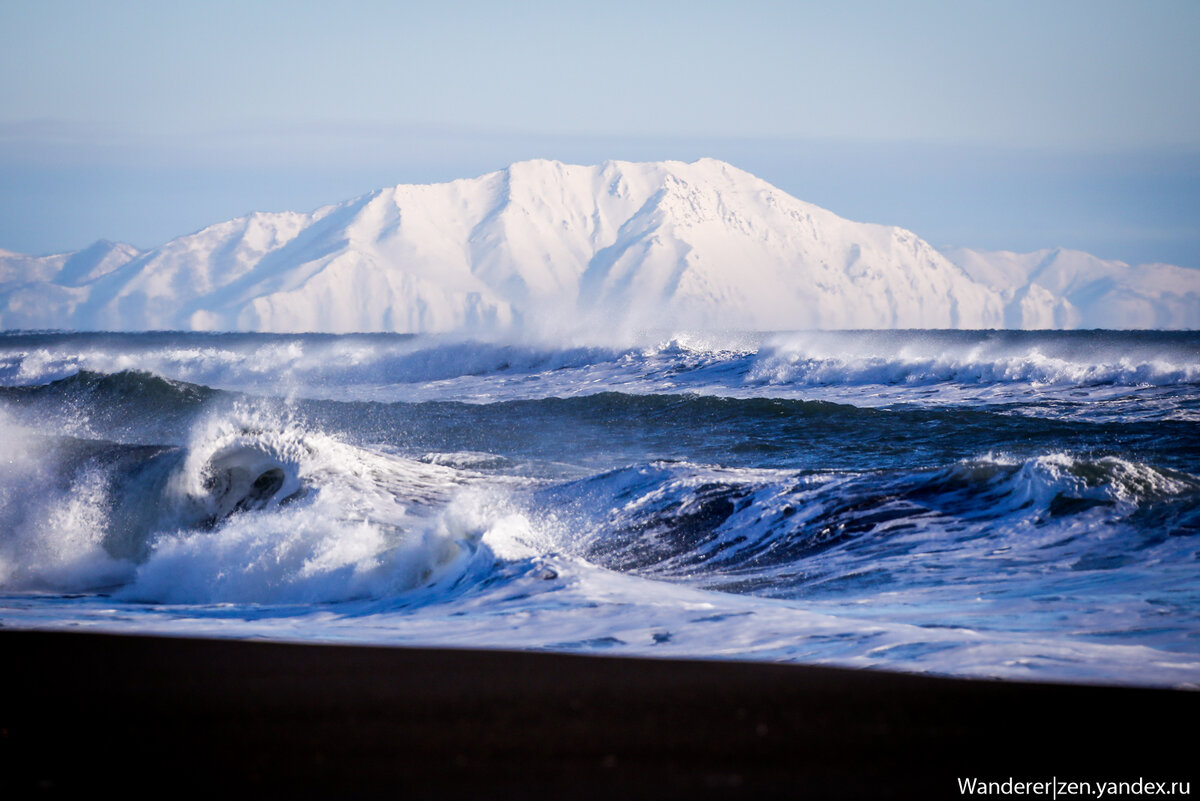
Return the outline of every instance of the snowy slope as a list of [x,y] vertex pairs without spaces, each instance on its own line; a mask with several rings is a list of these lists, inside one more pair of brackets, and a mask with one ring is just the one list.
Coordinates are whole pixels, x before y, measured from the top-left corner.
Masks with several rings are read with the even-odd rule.
[[1056,249],[1020,254],[1006,251],[990,252],[956,249],[946,251],[946,255],[979,283],[995,288],[1004,300],[1004,326],[1010,328],[1200,328],[1200,271],[1166,264],[1129,265],[1119,261],[1107,261],[1079,251]]
[[[755,329],[1000,327],[1014,319],[1018,325],[1078,325],[1071,309],[1089,308],[1069,283],[1047,281],[1022,291],[1032,271],[981,253],[959,258],[957,265],[912,233],[899,228],[851,222],[798,199],[724,162],[706,159],[689,164],[608,162],[592,167],[548,161],[523,162],[481,177],[442,184],[395,186],[309,213],[253,214],[206,228],[144,253],[102,242],[76,255],[36,258],[0,253],[0,328],[149,329],[296,331],[489,331],[516,327],[551,332],[683,327]],[[1104,306],[1140,322],[1147,302],[1162,326],[1195,325],[1196,295],[1176,291],[1199,273],[1162,266],[1151,284],[1124,283]]]
[[0,328],[76,328],[76,310],[89,297],[93,283],[137,258],[139,251],[131,245],[100,240],[85,249],[72,253],[43,256],[30,256],[0,250]]

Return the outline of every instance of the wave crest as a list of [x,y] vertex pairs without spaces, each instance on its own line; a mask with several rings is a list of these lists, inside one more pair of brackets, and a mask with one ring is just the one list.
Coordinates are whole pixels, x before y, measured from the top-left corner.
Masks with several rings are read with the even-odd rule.
[[[1047,566],[1065,562],[1089,565],[1097,549],[1131,560],[1168,536],[1200,533],[1200,481],[1190,475],[1111,457],[1090,457],[1056,453],[1020,460],[989,456],[930,470],[830,474],[717,468],[684,463],[660,462],[612,471],[544,492],[546,501],[587,519],[586,537],[567,536],[570,547],[593,561],[612,568],[678,578],[727,589],[789,594],[862,571],[885,583],[891,570],[912,573],[911,558],[959,571],[953,560],[985,559],[996,552]],[[1096,527],[1097,522],[1115,523],[1148,513],[1160,516],[1149,540],[1143,534],[1145,525],[1129,527],[1130,538],[1109,538],[1112,526]],[[907,576],[909,586],[934,577],[933,571],[924,578]]]
[[0,476],[6,535],[0,543],[0,584],[10,588],[69,590],[121,585],[118,597],[157,602],[255,602],[328,601],[359,597],[390,597],[454,577],[472,560],[491,521],[469,501],[472,473],[361,448],[306,428],[257,404],[242,402],[205,417],[193,427],[186,447],[152,448],[38,435],[10,424],[4,430],[21,454]]
[[747,382],[774,386],[797,385],[923,385],[947,383],[962,385],[990,385],[994,384],[1168,386],[1200,383],[1200,364],[1193,353],[1167,348],[1161,349],[1069,348],[1055,338],[1039,341],[1028,337],[1014,342],[993,343],[986,340],[960,343],[922,340],[914,336],[890,342],[880,341],[831,340],[826,337],[780,338],[760,349],[747,374]]

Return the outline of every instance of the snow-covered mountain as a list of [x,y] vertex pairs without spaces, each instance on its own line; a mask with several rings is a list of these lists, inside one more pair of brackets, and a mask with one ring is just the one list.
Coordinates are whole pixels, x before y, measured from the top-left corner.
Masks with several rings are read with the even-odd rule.
[[1200,270],[1155,263],[1133,267],[1121,261],[1105,261],[1085,252],[1062,249],[1042,250],[1031,253],[982,252],[965,249],[947,249],[944,253],[979,283],[998,291],[1004,301],[1004,326],[1008,328],[1147,328],[1200,328]]
[[[104,241],[78,253],[38,258],[0,252],[0,328],[64,328],[84,330],[477,331],[518,327],[543,331],[604,330],[683,327],[737,329],[1074,327],[1104,316],[1103,327],[1195,327],[1199,307],[1200,271],[1157,265],[1140,269],[1062,251],[1060,268],[1044,268],[1045,253],[1022,256],[957,251],[949,259],[914,234],[901,228],[852,222],[796,198],[724,162],[704,158],[696,162],[606,163],[592,167],[531,160],[478,178],[433,185],[400,185],[311,212],[257,213],[211,226],[146,252]],[[1089,259],[1105,271],[1094,286]]]

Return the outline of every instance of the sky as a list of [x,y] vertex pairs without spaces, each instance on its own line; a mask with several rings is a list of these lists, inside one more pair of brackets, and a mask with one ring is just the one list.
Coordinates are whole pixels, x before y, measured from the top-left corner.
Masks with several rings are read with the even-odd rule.
[[76,249],[102,237],[146,247],[252,210],[306,210],[392,184],[467,178],[533,157],[577,161],[721,158],[847,218],[909,227],[934,244],[1023,251],[1062,245],[1132,262],[1165,261],[1200,268],[1200,22],[1200,1],[1180,0],[817,2],[366,2],[85,2],[0,0],[0,249],[39,253]]

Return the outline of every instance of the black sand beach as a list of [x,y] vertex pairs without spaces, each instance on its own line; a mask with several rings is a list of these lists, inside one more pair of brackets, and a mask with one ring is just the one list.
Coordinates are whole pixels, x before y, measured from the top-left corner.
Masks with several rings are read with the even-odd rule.
[[1200,710],[1200,692],[980,681],[777,664],[629,659],[540,653],[311,645],[85,634],[5,631],[1,633],[4,695],[0,705],[0,747],[3,797],[176,794],[204,791],[242,797],[608,798],[613,797],[960,797],[957,778],[998,780],[1189,781],[1197,763],[1192,728]]

